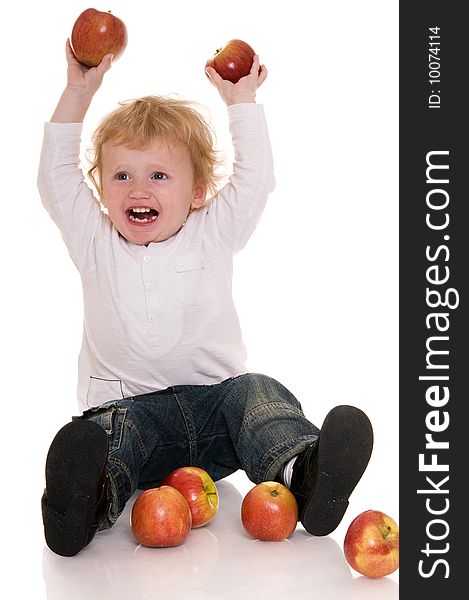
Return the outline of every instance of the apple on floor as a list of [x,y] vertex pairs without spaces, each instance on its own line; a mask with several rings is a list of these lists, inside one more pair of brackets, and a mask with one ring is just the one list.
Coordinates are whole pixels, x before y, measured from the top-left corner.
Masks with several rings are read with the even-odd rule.
[[185,498],[189,506],[192,517],[192,528],[201,527],[212,521],[218,512],[219,502],[218,492],[214,482],[210,476],[204,469],[193,466],[188,466],[179,468],[170,473],[163,481],[161,485],[167,485],[176,488]]
[[156,488],[148,489],[141,493],[134,502],[131,512],[131,530],[137,542],[145,546],[156,547],[171,547],[180,545],[185,541],[191,529],[192,519],[189,507],[184,497],[175,488],[168,486],[163,486]]
[[344,552],[346,559],[351,567],[360,573],[368,577],[377,578],[392,574],[399,566],[399,528],[395,521],[383,512],[375,510],[367,510],[356,517],[349,526],[344,539]]

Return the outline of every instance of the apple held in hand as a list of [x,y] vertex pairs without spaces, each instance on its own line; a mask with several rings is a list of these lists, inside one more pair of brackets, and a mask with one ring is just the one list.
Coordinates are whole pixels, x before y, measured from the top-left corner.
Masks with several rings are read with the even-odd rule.
[[192,528],[200,527],[205,525],[213,519],[217,513],[219,504],[219,499],[217,489],[211,477],[204,469],[193,466],[179,468],[170,473],[163,481],[162,485],[172,486],[182,494],[188,503],[192,517]]
[[222,47],[216,50],[213,56],[208,59],[205,66],[214,68],[223,79],[231,81],[233,83],[237,83],[239,79],[249,74],[252,66],[255,53],[251,46],[239,39],[234,39],[229,41]]
[[124,22],[109,12],[105,12],[99,11],[93,8],[89,8],[79,15],[73,27],[71,37],[71,46],[77,60],[83,64],[90,67],[97,66],[106,54],[112,53],[114,60],[118,59],[122,54],[127,44],[127,30]]
[[379,511],[373,510],[368,510],[357,516],[350,524],[344,540],[344,553],[347,561],[351,567],[363,575],[372,578],[379,578],[393,573],[399,566],[399,528],[395,521],[387,515]]
[[243,500],[241,507],[241,515],[242,523],[246,532],[254,538],[264,541],[281,541],[289,537],[296,529],[298,518],[298,506],[295,498],[288,488],[278,482],[268,481],[258,484],[247,493]]
[[148,489],[139,495],[133,505],[131,513],[131,529],[136,540],[144,546],[157,547],[168,547],[177,546],[183,543],[190,531],[192,522],[190,509],[184,497],[174,487],[162,486],[157,488]]

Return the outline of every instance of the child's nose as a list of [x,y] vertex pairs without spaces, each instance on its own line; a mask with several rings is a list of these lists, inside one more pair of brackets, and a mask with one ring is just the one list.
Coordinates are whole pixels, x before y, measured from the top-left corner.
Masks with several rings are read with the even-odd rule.
[[149,198],[151,194],[147,186],[142,182],[136,181],[131,187],[129,191],[129,196],[134,199]]

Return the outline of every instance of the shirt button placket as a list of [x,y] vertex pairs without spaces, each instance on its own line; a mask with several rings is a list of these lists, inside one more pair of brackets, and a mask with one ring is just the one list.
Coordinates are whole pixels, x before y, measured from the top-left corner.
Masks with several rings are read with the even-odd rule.
[[152,257],[146,254],[143,258],[143,263],[142,274],[146,296],[147,321],[148,331],[148,335],[152,336],[156,335],[156,307],[155,303],[156,299],[154,294],[152,294],[154,287],[153,283],[151,281],[153,278],[153,274],[149,266],[152,261]]

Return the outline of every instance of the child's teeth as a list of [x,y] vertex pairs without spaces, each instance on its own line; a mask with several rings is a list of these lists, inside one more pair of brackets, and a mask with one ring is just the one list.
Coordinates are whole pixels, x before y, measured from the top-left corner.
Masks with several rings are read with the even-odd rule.
[[157,219],[157,215],[151,215],[149,220],[147,217],[142,218],[138,218],[131,214],[129,215],[129,219],[133,222],[145,223],[154,221]]
[[139,206],[130,208],[127,212],[128,217],[131,222],[136,222],[144,224],[146,223],[153,222],[158,218],[159,214],[156,210],[152,210],[151,208],[147,207],[137,207]]

